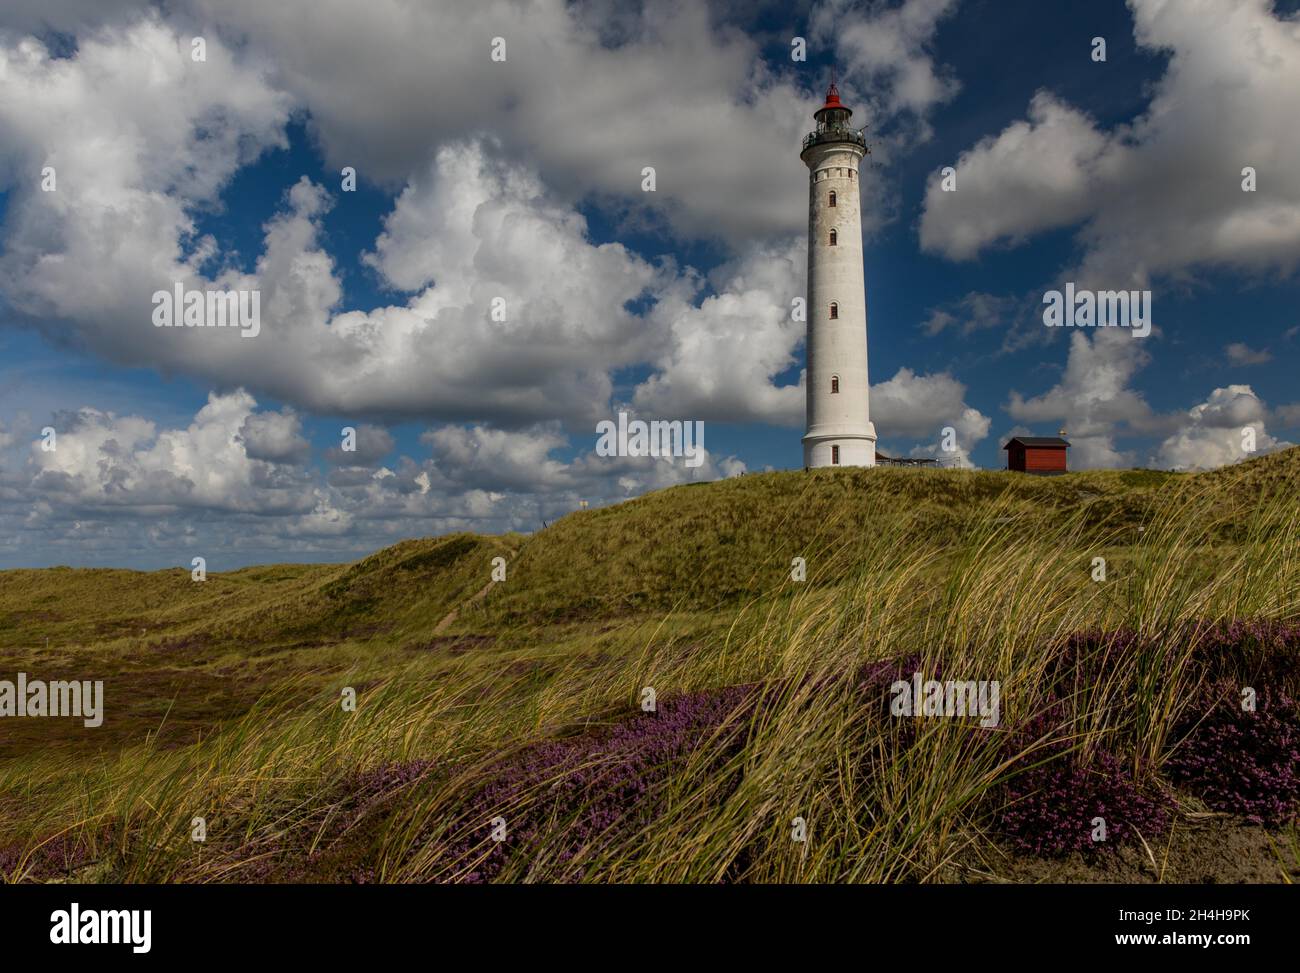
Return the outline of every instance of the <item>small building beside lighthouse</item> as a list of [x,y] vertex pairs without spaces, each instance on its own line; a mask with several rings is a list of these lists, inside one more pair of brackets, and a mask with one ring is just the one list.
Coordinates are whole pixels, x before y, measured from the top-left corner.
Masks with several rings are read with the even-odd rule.
[[1007,453],[1007,470],[1044,475],[1067,473],[1067,453],[1070,443],[1062,437],[1039,437],[1017,436],[1011,438],[1003,448]]
[[876,465],[876,433],[869,414],[866,305],[860,215],[859,162],[868,151],[863,131],[850,127],[851,110],[840,102],[838,89],[832,81],[823,106],[814,113],[817,128],[804,138],[801,159],[809,169],[809,215],[806,362],[806,431],[802,439],[805,467]]

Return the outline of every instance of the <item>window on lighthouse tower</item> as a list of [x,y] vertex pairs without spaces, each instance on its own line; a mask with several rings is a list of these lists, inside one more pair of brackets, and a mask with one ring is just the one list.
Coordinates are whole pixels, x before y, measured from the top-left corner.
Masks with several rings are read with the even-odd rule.
[[839,465],[840,461],[840,447],[837,445],[832,445],[831,452],[832,453],[831,460],[832,465]]
[[837,206],[837,197],[836,192],[832,190],[829,193],[828,206],[833,208]]
[[836,374],[831,377],[831,393],[835,394],[839,393],[839,378]]
[[838,304],[834,302],[830,303],[829,315],[830,319],[838,319]]
[[831,229],[829,235],[829,246],[837,246],[837,241],[838,235],[836,229]]

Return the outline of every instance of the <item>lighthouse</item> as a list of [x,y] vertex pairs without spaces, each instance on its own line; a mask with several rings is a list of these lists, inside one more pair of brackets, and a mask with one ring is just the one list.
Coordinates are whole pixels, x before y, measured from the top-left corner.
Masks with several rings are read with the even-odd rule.
[[817,128],[804,138],[801,159],[809,169],[809,214],[806,360],[806,431],[802,440],[805,467],[876,465],[876,433],[869,414],[866,304],[860,219],[859,162],[868,151],[864,134],[850,125],[851,110],[841,104],[837,87],[832,80],[823,106],[814,113]]

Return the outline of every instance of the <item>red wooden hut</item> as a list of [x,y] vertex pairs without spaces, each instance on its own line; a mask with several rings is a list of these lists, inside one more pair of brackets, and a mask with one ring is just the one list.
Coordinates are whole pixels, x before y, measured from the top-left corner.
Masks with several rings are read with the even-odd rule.
[[1059,437],[1024,437],[1018,436],[1012,438],[1003,448],[1008,452],[1007,465],[1008,470],[1044,475],[1060,474],[1067,472],[1067,450],[1070,444],[1064,439]]

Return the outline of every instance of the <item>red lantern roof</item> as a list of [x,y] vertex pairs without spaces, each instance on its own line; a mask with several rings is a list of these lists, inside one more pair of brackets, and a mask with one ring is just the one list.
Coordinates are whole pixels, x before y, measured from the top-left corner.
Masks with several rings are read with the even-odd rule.
[[833,110],[843,112],[846,119],[853,111],[840,102],[839,90],[833,76],[828,88],[824,104],[814,112],[814,117],[821,120],[824,112]]

